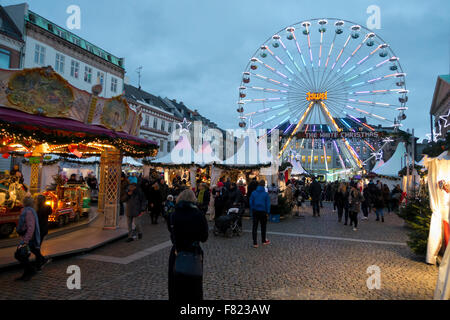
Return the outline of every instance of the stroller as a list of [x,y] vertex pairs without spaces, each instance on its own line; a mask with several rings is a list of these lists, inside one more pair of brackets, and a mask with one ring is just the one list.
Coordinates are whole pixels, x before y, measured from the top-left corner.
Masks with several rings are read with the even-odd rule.
[[242,234],[242,217],[245,209],[238,205],[234,206],[228,210],[227,215],[218,217],[216,221],[214,226],[213,233],[216,236],[220,235],[224,235],[229,238],[233,237],[234,235],[241,236]]

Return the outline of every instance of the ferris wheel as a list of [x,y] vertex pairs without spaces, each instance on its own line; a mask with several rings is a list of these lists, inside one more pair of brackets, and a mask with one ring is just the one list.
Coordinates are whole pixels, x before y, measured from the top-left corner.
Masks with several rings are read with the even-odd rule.
[[[304,21],[282,29],[264,42],[256,51],[246,66],[239,89],[238,111],[240,120],[239,126],[243,128],[264,129],[269,133],[276,129],[288,137],[280,149],[279,158],[291,145],[293,138],[301,132],[335,132],[376,131],[375,125],[398,130],[406,116],[408,93],[406,89],[405,76],[398,58],[387,43],[371,30],[349,21],[330,18]],[[376,145],[370,143],[371,139],[361,139],[372,150],[372,156],[363,163],[355,149],[349,143],[347,137],[332,140],[339,157],[344,157],[354,168],[361,168],[371,158],[378,157],[384,146],[393,140],[385,139]],[[342,167],[346,168],[345,161],[341,158]]]

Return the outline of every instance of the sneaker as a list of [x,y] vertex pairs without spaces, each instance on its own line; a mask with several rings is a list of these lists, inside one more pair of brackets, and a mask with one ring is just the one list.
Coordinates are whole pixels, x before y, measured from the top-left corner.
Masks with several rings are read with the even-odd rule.
[[353,227],[353,231],[357,231],[357,230],[356,226],[354,229]]
[[263,242],[263,245],[269,245],[271,243],[270,240],[265,240],[267,241]]
[[126,243],[131,242],[135,240],[132,238],[129,238],[125,241],[128,242]]
[[254,248],[258,248],[258,244],[254,244],[253,246]]

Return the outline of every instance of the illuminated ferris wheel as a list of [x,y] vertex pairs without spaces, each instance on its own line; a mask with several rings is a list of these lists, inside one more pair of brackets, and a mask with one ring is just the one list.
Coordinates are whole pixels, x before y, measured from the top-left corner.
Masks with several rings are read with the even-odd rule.
[[[339,157],[346,158],[353,168],[362,168],[364,163],[342,132],[375,132],[374,124],[397,130],[405,118],[406,104],[408,100],[405,79],[399,60],[387,43],[372,31],[353,22],[329,18],[331,19],[314,19],[298,23],[280,30],[261,45],[251,58],[244,72],[239,90],[238,110],[240,120],[239,125],[243,128],[275,130],[279,129],[288,138],[280,149],[279,158],[291,145],[292,140],[302,132],[323,132],[338,133],[338,139],[332,139]],[[373,157],[377,156],[384,145],[392,140],[386,138],[386,143],[378,147],[369,143],[370,139],[361,139],[373,152]]]

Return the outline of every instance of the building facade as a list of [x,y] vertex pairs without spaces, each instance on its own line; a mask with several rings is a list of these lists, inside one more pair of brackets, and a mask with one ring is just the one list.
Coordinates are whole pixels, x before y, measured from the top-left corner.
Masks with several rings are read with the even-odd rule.
[[72,85],[80,89],[90,92],[93,85],[102,84],[102,92],[98,95],[105,98],[117,96],[123,94],[123,88],[125,71],[124,66],[124,59],[115,56],[71,32],[59,26],[29,9],[27,4],[4,7],[16,25],[19,30],[23,30],[22,39],[24,44],[21,68],[29,68],[50,66]]
[[450,128],[450,75],[440,75],[437,79],[432,101],[430,109],[430,114],[432,126],[431,131],[434,129],[433,135],[435,139],[434,133],[438,134],[438,139],[441,138],[445,139],[447,133]]

